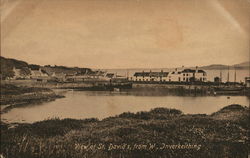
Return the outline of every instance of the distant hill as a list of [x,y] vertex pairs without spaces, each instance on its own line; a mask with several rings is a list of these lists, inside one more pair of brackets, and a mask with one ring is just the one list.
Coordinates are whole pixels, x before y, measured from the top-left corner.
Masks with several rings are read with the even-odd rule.
[[44,71],[45,71],[49,74],[51,74],[55,72],[58,73],[72,74],[77,73],[81,73],[92,72],[92,70],[88,68],[71,67],[59,66],[49,66],[51,65],[42,66],[33,64],[29,64],[26,62],[19,60],[8,58],[7,58],[0,56],[0,61],[1,65],[0,72],[0,78],[3,79],[10,77],[10,78],[14,76],[14,73],[13,68],[21,69],[21,72],[28,75],[28,74],[32,73],[30,71],[30,69],[34,70],[38,70],[40,68]]
[[228,69],[228,67],[231,69],[249,69],[250,62],[248,61],[249,62],[244,62],[239,64],[231,65],[230,66],[226,65],[218,64],[214,64],[206,66],[200,67],[201,69],[210,70],[223,70]]
[[213,64],[211,65],[200,67],[202,69],[209,70],[222,69],[223,70],[224,69],[228,69],[228,66],[226,65],[217,64]]
[[249,69],[250,64],[249,60],[248,62],[245,62],[238,64],[233,65],[233,67],[244,69]]

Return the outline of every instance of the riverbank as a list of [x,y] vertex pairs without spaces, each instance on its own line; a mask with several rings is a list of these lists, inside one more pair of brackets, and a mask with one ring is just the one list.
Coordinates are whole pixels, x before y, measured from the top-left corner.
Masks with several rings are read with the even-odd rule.
[[47,120],[30,124],[19,124],[17,127],[8,129],[9,125],[1,122],[1,154],[6,158],[14,157],[17,155],[21,158],[40,158],[45,157],[56,158],[67,157],[76,158],[89,157],[93,158],[124,157],[157,157],[161,156],[166,157],[218,157],[222,158],[227,157],[246,157],[249,152],[249,142],[248,138],[249,126],[249,108],[238,105],[230,105],[210,115],[201,114],[191,115],[184,114],[180,111],[175,109],[159,108],[154,109],[148,112],[131,113],[127,112],[114,117],[110,117],[102,120],[92,119],[79,120],[71,119],[65,119],[61,120],[57,119]]
[[[54,101],[55,99],[64,97],[65,96],[55,94],[55,93],[53,90],[46,88],[23,87],[20,87],[9,84],[3,84],[5,85],[1,85],[1,94],[0,101],[1,109],[1,113],[6,112],[11,109],[16,107],[25,106],[31,104],[36,104],[49,101]],[[2,109],[2,108],[5,104],[6,106],[6,107]]]

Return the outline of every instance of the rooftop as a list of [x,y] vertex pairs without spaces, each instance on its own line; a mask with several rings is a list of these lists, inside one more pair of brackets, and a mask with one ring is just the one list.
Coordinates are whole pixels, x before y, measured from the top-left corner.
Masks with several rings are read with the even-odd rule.
[[167,77],[168,76],[168,72],[137,72],[133,75],[136,76],[142,76],[146,77],[150,76],[155,77]]

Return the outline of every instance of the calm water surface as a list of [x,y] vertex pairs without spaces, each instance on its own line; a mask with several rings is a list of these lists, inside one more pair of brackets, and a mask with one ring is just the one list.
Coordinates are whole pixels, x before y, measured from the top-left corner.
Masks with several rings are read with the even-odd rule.
[[134,95],[125,93],[101,92],[77,91],[64,91],[63,94],[67,97],[54,101],[25,107],[15,108],[6,113],[1,116],[1,119],[7,122],[26,122],[30,123],[56,117],[61,118],[72,118],[76,119],[93,118],[97,118],[102,119],[106,117],[113,116],[120,114],[124,112],[128,112],[148,111],[153,108],[159,107],[163,107],[174,108],[179,109],[185,113],[195,114],[198,113],[203,113],[210,114],[229,104],[240,104],[245,106],[249,106],[249,99],[245,96],[231,96],[229,100],[227,96],[204,96],[200,97],[182,96],[152,96]]

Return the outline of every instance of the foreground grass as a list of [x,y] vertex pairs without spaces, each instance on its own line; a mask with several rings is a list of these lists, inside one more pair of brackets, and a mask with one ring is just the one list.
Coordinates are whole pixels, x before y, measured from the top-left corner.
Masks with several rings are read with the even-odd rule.
[[249,152],[249,142],[248,138],[249,126],[249,108],[238,105],[230,105],[211,115],[184,115],[181,111],[173,109],[159,108],[154,109],[149,112],[125,113],[115,117],[111,117],[100,121],[96,119],[87,119],[83,120],[65,119],[61,120],[57,119],[47,120],[30,124],[20,124],[17,128],[8,129],[8,124],[1,123],[1,154],[7,158],[78,158],[89,157],[93,158],[126,157],[178,157],[176,158],[205,157],[217,158],[232,157],[239,158],[246,157]]

